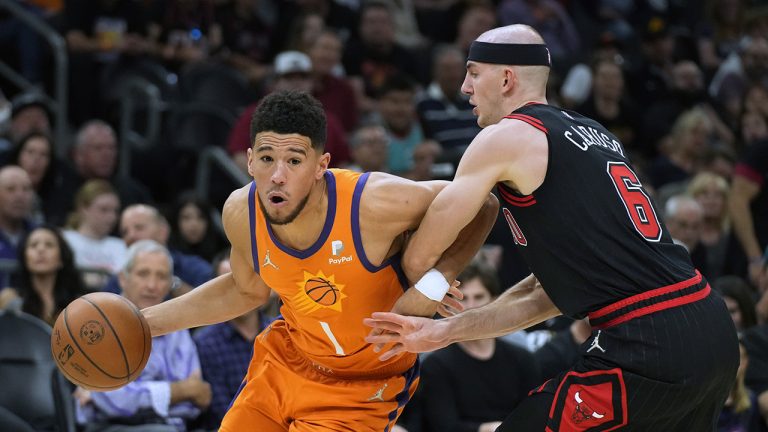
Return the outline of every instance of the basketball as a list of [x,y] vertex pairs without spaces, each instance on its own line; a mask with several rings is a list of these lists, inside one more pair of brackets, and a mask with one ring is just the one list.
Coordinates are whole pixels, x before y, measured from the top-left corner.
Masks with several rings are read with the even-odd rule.
[[305,292],[312,300],[321,305],[326,306],[330,306],[336,303],[338,289],[330,282],[321,278],[314,278],[307,281],[305,285]]
[[103,292],[98,292],[85,295],[71,302],[59,315],[53,328],[51,339],[51,350],[58,368],[69,381],[88,390],[101,391],[113,390],[122,387],[138,377],[147,363],[151,350],[151,333],[147,322],[136,306],[120,295]]

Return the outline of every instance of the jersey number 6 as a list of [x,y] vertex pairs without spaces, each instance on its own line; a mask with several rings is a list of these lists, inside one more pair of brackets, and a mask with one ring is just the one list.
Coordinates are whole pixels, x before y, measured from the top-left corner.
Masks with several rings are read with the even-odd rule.
[[661,236],[662,230],[655,211],[648,196],[634,172],[625,162],[608,162],[607,167],[607,171],[612,180],[617,191],[625,207],[629,217],[636,231],[648,241],[656,242],[660,240]]

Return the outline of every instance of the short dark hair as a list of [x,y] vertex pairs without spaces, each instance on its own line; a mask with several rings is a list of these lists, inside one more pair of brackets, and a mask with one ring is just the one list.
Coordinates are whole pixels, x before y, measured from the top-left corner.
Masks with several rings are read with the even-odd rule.
[[489,264],[483,260],[479,259],[474,259],[459,275],[457,278],[459,281],[466,282],[478,278],[483,286],[487,289],[492,297],[495,297],[501,294],[501,286],[499,278],[495,269]]
[[391,93],[399,91],[404,92],[416,93],[417,89],[415,83],[408,75],[401,73],[396,73],[386,79],[377,92],[378,99],[380,99]]
[[314,149],[323,151],[326,140],[326,118],[323,107],[319,101],[305,92],[291,91],[279,91],[266,96],[259,105],[252,116],[250,132],[251,148],[254,144],[255,136],[261,132],[268,131],[280,134],[287,134],[296,133],[309,138]]

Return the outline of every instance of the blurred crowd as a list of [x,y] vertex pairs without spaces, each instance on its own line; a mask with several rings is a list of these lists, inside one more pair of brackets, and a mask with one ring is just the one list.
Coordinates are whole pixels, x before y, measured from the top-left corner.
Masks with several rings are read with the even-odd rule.
[[[227,168],[245,175],[251,115],[264,94],[289,89],[311,92],[325,106],[332,166],[364,171],[384,171],[415,180],[451,179],[462,154],[479,130],[467,97],[461,93],[468,47],[480,33],[500,25],[524,23],[541,32],[554,61],[547,94],[549,103],[593,117],[621,139],[673,238],[688,250],[695,265],[725,299],[742,340],[742,363],[734,389],[720,418],[720,432],[768,431],[768,157],[768,0],[4,0],[15,3],[60,34],[66,45],[67,71],[58,70],[51,46],[22,19],[0,7],[0,56],[29,86],[0,73],[0,307],[21,310],[52,324],[65,304],[85,292],[104,290],[122,294],[143,308],[184,293],[228,269],[228,246],[217,215],[228,192],[242,185],[217,172],[201,196],[196,171],[214,147],[228,154]],[[277,312],[279,300],[227,323],[163,337],[142,377],[125,389],[104,394],[75,390],[80,428],[91,431],[215,429],[239,386],[248,364],[252,340]],[[497,340],[464,342],[424,357],[421,386],[397,427],[402,431],[492,431],[530,389],[570,366],[590,332],[588,322],[559,318]],[[465,307],[479,307],[528,274],[503,220],[495,228],[475,261],[462,276]],[[65,71],[68,99],[55,102],[56,76]]]

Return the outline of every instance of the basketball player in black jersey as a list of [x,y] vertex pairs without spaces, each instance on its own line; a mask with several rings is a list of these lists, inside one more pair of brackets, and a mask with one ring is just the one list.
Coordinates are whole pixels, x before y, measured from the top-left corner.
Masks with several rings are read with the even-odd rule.
[[497,431],[713,431],[719,412],[733,384],[739,360],[736,332],[724,304],[694,267],[684,248],[674,244],[660,216],[633,169],[621,143],[600,124],[576,113],[547,105],[545,94],[550,58],[540,35],[528,26],[514,25],[490,30],[479,37],[471,46],[462,90],[469,95],[482,130],[463,155],[454,181],[436,197],[403,258],[409,278],[417,281],[479,210],[487,192],[498,185],[504,213],[517,245],[533,273],[489,305],[438,321],[381,312],[365,322],[377,330],[369,336],[370,343],[394,343],[382,358],[404,351],[420,352],[433,350],[457,341],[494,337],[521,329],[562,314],[577,318],[588,316],[594,332],[581,348],[582,358],[572,369],[536,388],[501,425]]

